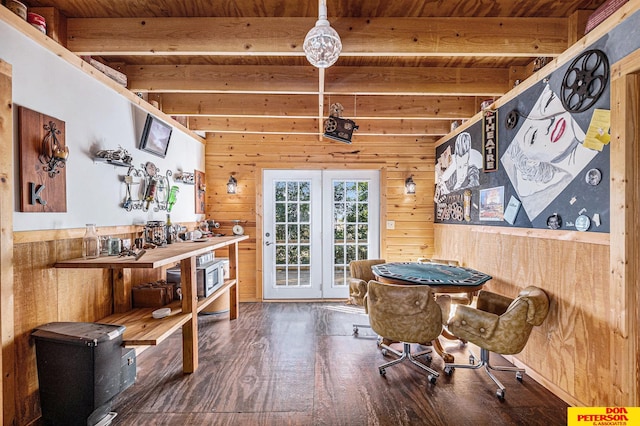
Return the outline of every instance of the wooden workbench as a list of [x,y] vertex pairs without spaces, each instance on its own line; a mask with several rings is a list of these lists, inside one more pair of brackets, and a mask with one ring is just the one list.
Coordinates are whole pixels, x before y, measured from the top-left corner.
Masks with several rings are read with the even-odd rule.
[[[98,322],[124,325],[126,329],[123,335],[124,346],[148,347],[160,343],[182,326],[183,342],[183,372],[193,373],[198,368],[198,351],[197,314],[218,298],[228,291],[230,302],[230,320],[238,318],[238,242],[248,239],[249,236],[211,237],[203,242],[186,242],[150,249],[137,261],[132,257],[119,257],[109,256],[92,259],[79,258],[56,262],[55,268],[99,268],[112,270],[113,299],[114,313]],[[155,268],[173,265],[180,261],[181,277],[182,301],[168,305],[172,311],[168,317],[157,319],[152,318],[153,308],[132,309],[132,296],[131,268]],[[196,256],[229,246],[229,279],[225,280],[224,284],[208,297],[198,300],[196,288]]]

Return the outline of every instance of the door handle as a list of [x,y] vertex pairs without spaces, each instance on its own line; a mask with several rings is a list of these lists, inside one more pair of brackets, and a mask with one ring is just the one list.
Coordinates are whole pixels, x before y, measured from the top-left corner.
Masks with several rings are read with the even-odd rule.
[[268,241],[264,243],[266,244],[264,245],[269,246],[273,244],[273,243]]

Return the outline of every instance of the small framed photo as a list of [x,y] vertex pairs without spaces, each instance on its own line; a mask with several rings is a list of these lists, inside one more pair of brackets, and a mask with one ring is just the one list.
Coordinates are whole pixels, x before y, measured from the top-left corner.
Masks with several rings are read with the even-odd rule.
[[140,143],[140,149],[142,150],[164,158],[167,152],[173,128],[152,115],[148,113],[146,120]]

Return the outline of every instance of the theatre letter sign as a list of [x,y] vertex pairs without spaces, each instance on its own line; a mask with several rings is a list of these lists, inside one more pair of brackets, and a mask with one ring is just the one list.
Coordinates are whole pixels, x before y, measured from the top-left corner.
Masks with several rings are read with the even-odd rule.
[[498,170],[497,151],[498,147],[497,130],[497,110],[483,110],[483,168],[484,172],[492,172]]

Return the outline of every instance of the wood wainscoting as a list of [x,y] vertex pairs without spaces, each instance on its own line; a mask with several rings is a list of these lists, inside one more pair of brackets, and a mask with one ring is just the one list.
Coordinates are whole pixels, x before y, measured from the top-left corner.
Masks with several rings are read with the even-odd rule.
[[[113,295],[110,270],[94,269],[57,269],[52,266],[59,261],[82,256],[82,239],[84,228],[62,230],[14,232],[13,261],[13,304],[12,323],[13,365],[3,367],[5,378],[11,370],[9,388],[12,394],[5,394],[5,410],[8,404],[15,408],[14,424],[20,425],[29,424],[40,417],[40,407],[34,342],[30,336],[34,328],[49,322],[62,321],[95,322],[113,313]],[[101,227],[100,234],[128,238],[136,237],[142,227],[136,226]],[[163,277],[163,270],[132,270],[132,282],[154,281]],[[12,404],[7,401],[9,397],[15,398]],[[3,328],[5,325],[5,314],[3,310]]]
[[540,327],[535,327],[525,349],[514,357],[514,362],[527,365],[527,373],[572,405],[585,406],[634,405],[623,400],[623,396],[613,391],[616,387],[609,352],[613,344],[611,317],[609,254],[609,235],[571,231],[533,230],[475,226],[447,225],[435,225],[436,252],[439,257],[459,259],[464,265],[492,275],[493,279],[487,283],[486,289],[514,297],[522,287],[534,285],[544,289],[551,298],[551,307],[548,317]]

